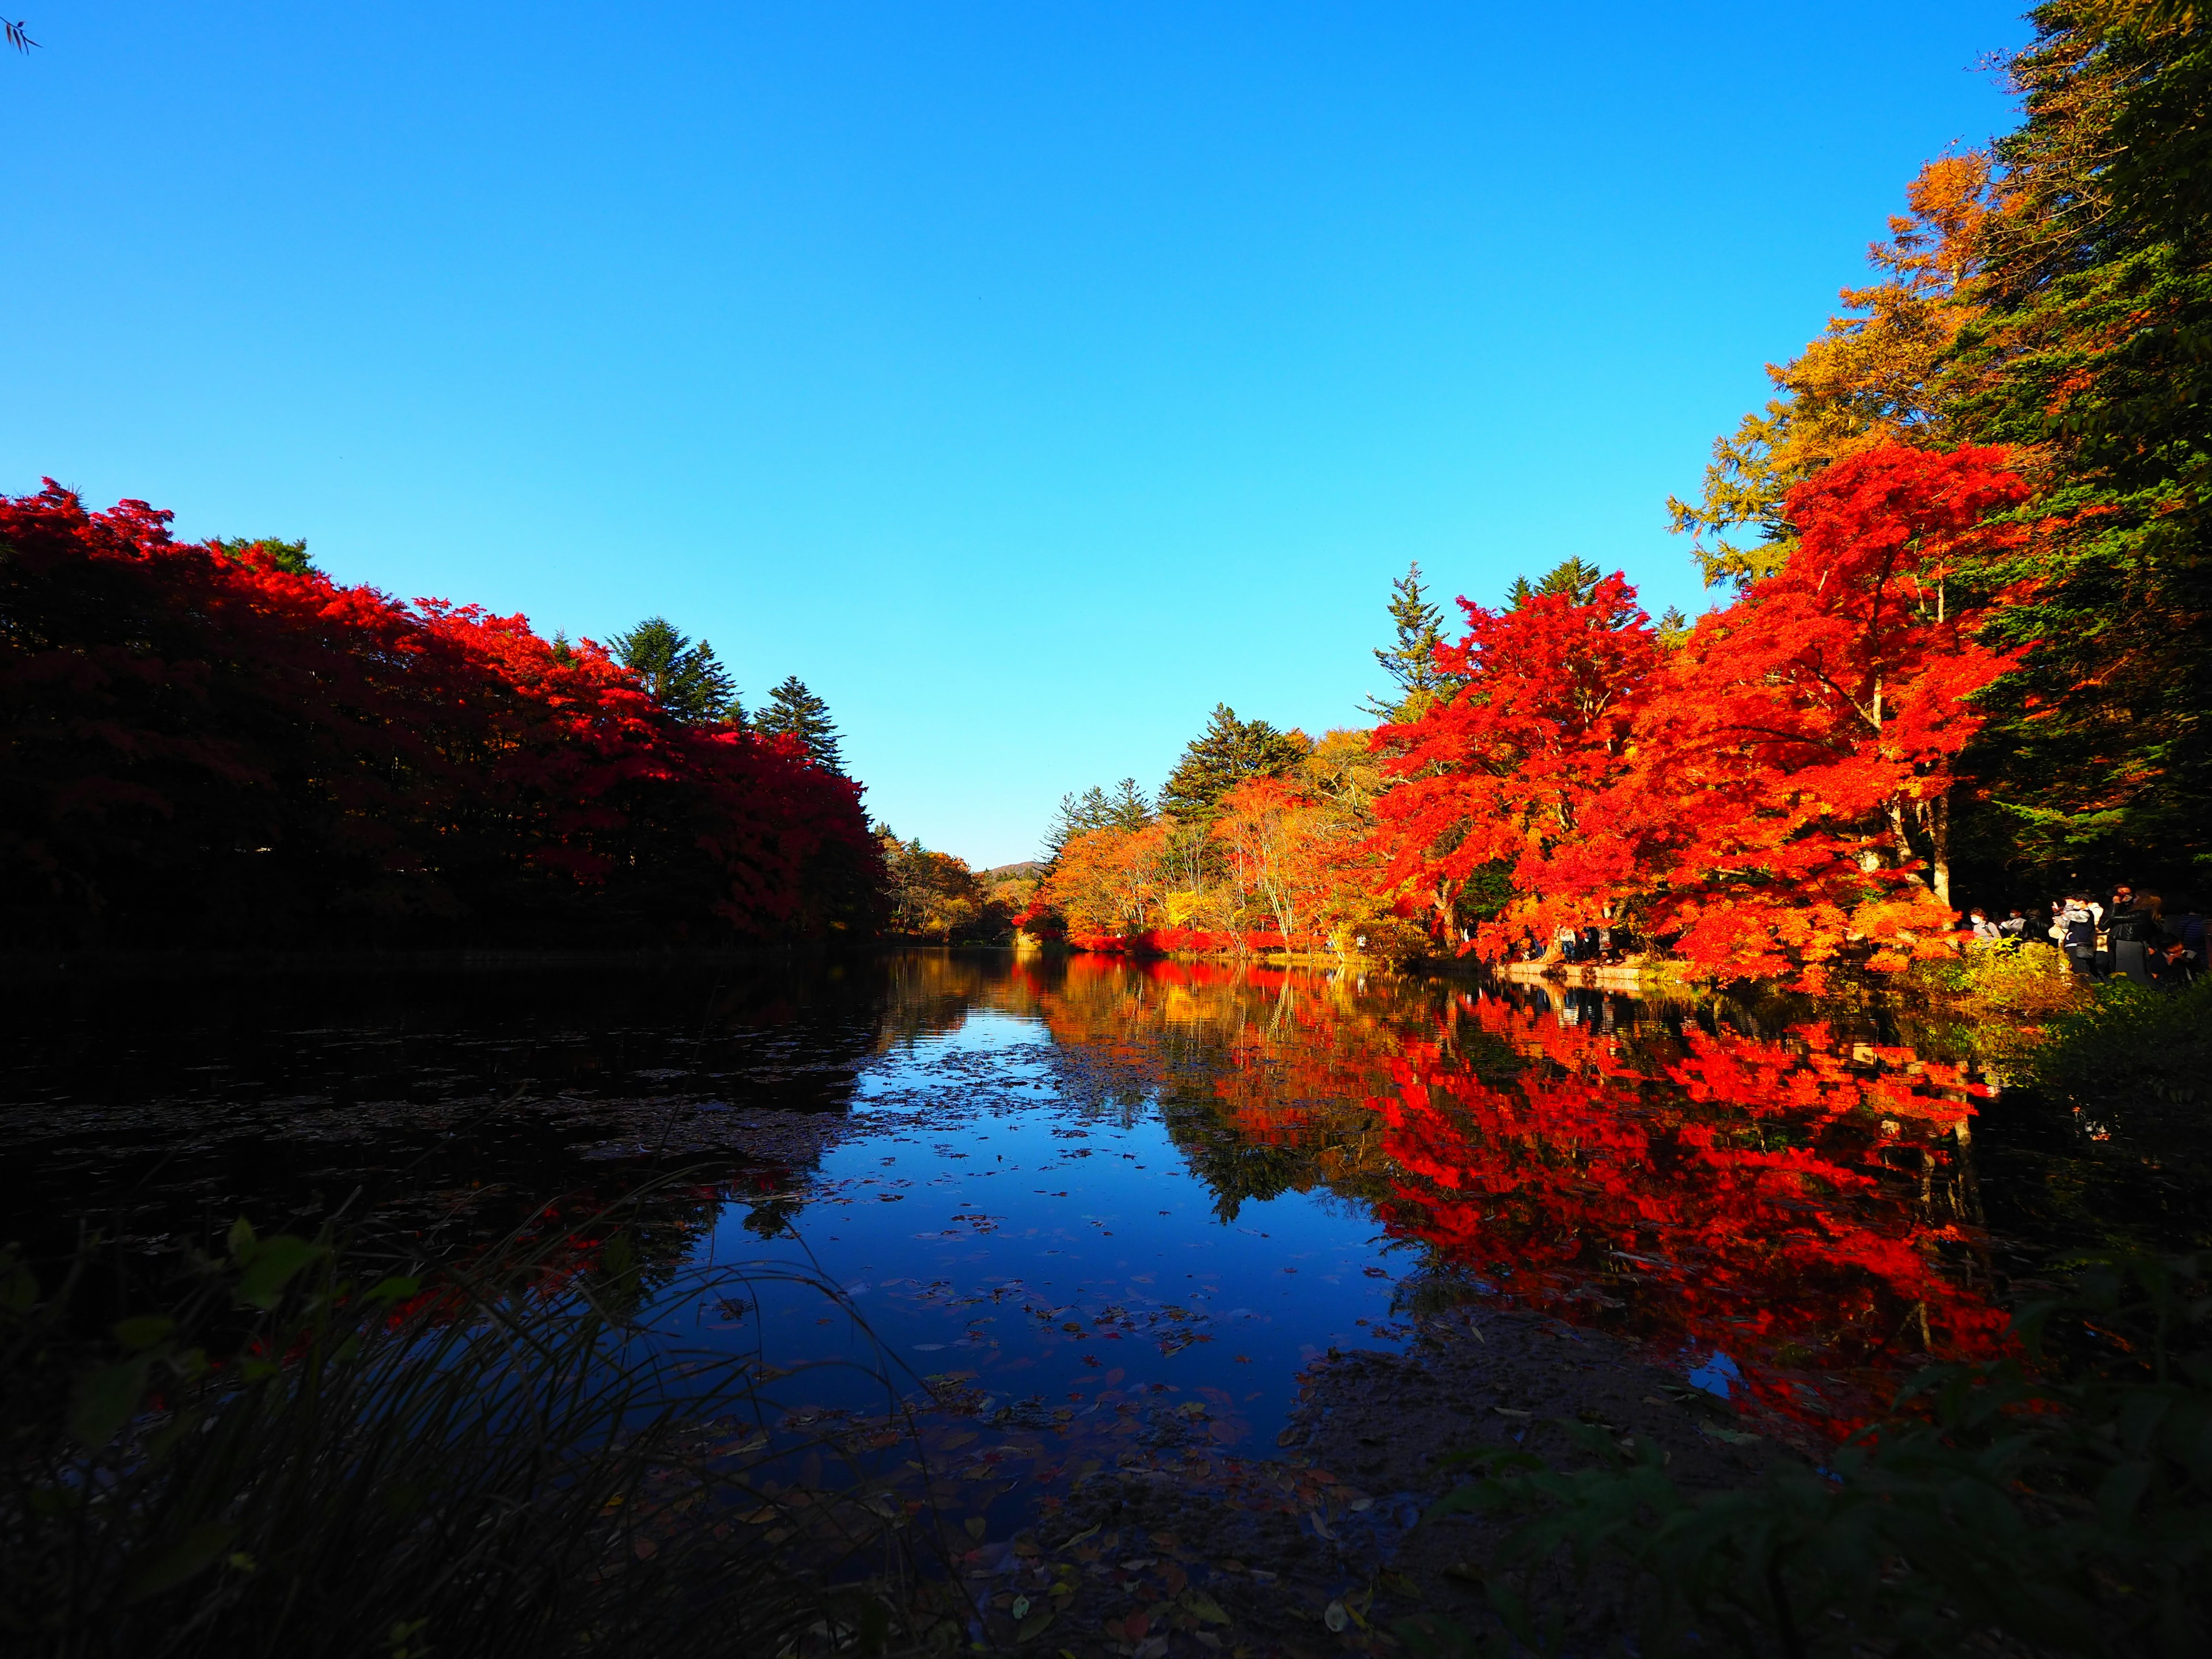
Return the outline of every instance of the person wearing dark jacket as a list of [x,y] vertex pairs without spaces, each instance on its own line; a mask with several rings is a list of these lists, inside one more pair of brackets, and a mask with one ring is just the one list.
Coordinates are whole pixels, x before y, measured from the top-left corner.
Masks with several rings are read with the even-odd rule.
[[2167,943],[2162,953],[2169,973],[2183,983],[2191,982],[2204,969],[2206,961],[2207,921],[2190,900],[2176,894],[2172,908],[2173,913],[2164,919]]
[[2139,902],[2131,886],[2124,884],[2115,888],[2105,918],[2112,956],[2112,972],[2146,985],[2153,982],[2148,958],[2150,947],[2160,942],[2160,931],[2155,913]]

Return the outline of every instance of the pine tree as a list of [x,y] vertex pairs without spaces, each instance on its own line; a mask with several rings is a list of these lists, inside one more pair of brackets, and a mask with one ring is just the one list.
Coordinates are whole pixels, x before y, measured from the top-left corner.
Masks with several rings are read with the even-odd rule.
[[770,690],[769,706],[754,719],[754,728],[766,736],[787,735],[798,738],[815,763],[827,770],[843,775],[840,737],[824,701],[811,692],[794,674]]
[[611,638],[608,646],[614,659],[638,675],[652,698],[673,717],[694,725],[742,723],[744,716],[732,678],[719,661],[710,644],[702,639],[696,644],[663,617],[655,616]]
[[1220,799],[1237,784],[1253,777],[1279,776],[1297,766],[1311,746],[1298,735],[1283,732],[1264,720],[1241,721],[1226,704],[1216,705],[1206,730],[1188,744],[1158,798],[1160,811],[1184,822],[1209,822],[1218,812]]
[[303,539],[289,541],[270,538],[218,538],[214,544],[232,558],[248,562],[258,554],[282,571],[301,575],[314,574],[315,568],[307,552],[307,542]]
[[1063,796],[1045,838],[1044,851],[1048,864],[1056,864],[1068,842],[1081,835],[1108,828],[1132,831],[1144,828],[1153,821],[1154,811],[1133,778],[1124,778],[1112,794],[1095,785],[1079,795],[1071,793]]
[[1115,793],[1109,799],[1112,827],[1132,831],[1145,828],[1152,821],[1153,812],[1148,799],[1133,778],[1126,777],[1118,784]]
[[1563,562],[1533,585],[1524,577],[1517,576],[1507,592],[1510,609],[1521,609],[1535,595],[1565,595],[1577,605],[1588,605],[1604,574],[1598,567],[1576,556]]
[[1435,665],[1435,650],[1443,641],[1442,611],[1426,600],[1419,562],[1413,562],[1406,576],[1395,581],[1388,610],[1395,631],[1395,643],[1389,647],[1374,649],[1374,658],[1398,688],[1395,697],[1369,697],[1364,705],[1367,712],[1383,720],[1395,722],[1416,719],[1427,707],[1449,695],[1449,678]]

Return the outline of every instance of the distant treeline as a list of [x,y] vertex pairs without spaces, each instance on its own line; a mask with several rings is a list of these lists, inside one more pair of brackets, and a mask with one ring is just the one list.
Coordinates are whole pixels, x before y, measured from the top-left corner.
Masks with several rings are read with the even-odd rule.
[[819,704],[793,679],[760,730],[727,709],[663,706],[647,681],[591,643],[540,639],[523,619],[433,600],[404,605],[367,586],[343,587],[311,567],[300,544],[175,541],[166,514],[134,501],[96,513],[52,483],[39,495],[0,499],[0,945],[20,947],[701,945],[875,932],[884,893],[881,853],[860,805],[860,788],[823,757]]

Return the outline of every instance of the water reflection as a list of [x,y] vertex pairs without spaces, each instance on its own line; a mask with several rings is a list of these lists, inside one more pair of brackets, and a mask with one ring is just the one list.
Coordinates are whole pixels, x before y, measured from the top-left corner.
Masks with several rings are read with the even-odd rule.
[[1244,1200],[1320,1184],[1372,1207],[1393,1237],[1419,1244],[1425,1261],[1400,1300],[1492,1292],[1651,1342],[1709,1370],[1719,1354],[1765,1403],[1795,1415],[1845,1421],[1900,1364],[1990,1352],[2002,1328],[1981,1242],[1970,1127],[1985,1091],[1955,1066],[1849,1037],[1815,1020],[1747,1034],[1722,1010],[1657,1006],[1596,991],[1355,982],[1202,965],[1094,966],[1081,961],[1031,991],[1060,1042],[1103,1053],[1158,1083],[1163,1115],[1229,1219]]
[[[1440,1303],[1499,1296],[1646,1341],[1682,1371],[1804,1419],[1841,1427],[1900,1365],[1990,1351],[2002,1327],[1983,1237],[1972,1130],[1984,1093],[1960,1069],[1789,1007],[1670,1006],[1592,991],[1333,976],[1252,967],[908,951],[842,969],[599,970],[26,988],[15,999],[0,1140],[9,1233],[52,1250],[87,1217],[151,1247],[252,1214],[263,1224],[309,1227],[334,1210],[412,1234],[431,1255],[466,1255],[518,1224],[592,1261],[599,1231],[582,1223],[613,1196],[679,1169],[635,1225],[653,1263],[801,1251],[848,1287],[880,1336],[919,1367],[1048,1416],[1104,1386],[1204,1391],[1213,1445],[1262,1443],[1301,1361],[1334,1344],[1398,1344]],[[742,1333],[778,1364],[818,1357],[834,1335],[795,1310],[702,1323]]]

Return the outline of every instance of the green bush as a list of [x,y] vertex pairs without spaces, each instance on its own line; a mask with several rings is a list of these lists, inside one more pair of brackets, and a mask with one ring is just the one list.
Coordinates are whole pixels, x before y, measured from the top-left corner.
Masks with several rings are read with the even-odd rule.
[[2124,979],[2099,985],[2087,1005],[2058,1017],[2032,1060],[2034,1081],[2057,1092],[2085,1102],[2139,1102],[2150,1105],[2194,1106],[2204,1102],[2212,1085],[2212,976],[2200,976],[2192,986],[2176,991],[2142,986]]
[[2063,1295],[2023,1311],[2014,1326],[2021,1358],[1984,1364],[1929,1366],[1901,1392],[1888,1419],[1838,1449],[1827,1469],[1796,1468],[1739,1489],[1690,1494],[1677,1487],[1650,1447],[1625,1453],[1603,1434],[1575,1424],[1590,1466],[1563,1472],[1508,1448],[1468,1455],[1480,1477],[1442,1499],[1431,1516],[1474,1510],[1517,1517],[1487,1585],[1498,1628],[1477,1632],[1416,1617],[1399,1627],[1418,1651],[1559,1652],[1564,1609],[1532,1606],[1525,1592],[1543,1565],[1566,1551],[1586,1569],[1608,1559],[1636,1575],[1644,1656],[1678,1653],[1954,1655],[1996,1632],[2036,1654],[2191,1659],[2212,1648],[2212,1360],[2205,1290],[2196,1260],[2137,1257],[2083,1261]]

